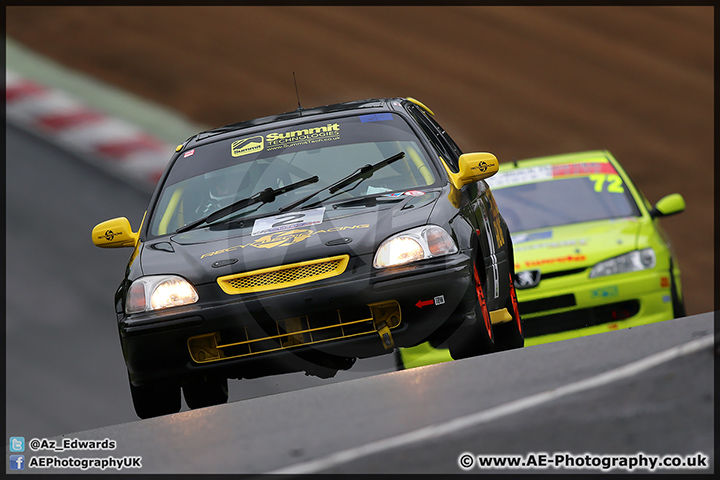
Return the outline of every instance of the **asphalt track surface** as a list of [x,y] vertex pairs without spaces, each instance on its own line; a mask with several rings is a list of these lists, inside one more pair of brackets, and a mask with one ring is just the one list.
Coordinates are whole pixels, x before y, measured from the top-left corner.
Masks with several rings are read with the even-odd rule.
[[[230,381],[231,399],[229,404],[139,422],[133,412],[112,309],[112,297],[130,253],[129,249],[103,251],[92,246],[89,233],[96,222],[124,214],[137,227],[149,196],[34,135],[7,126],[7,208],[6,218],[7,380],[6,437],[112,439],[119,445],[111,452],[25,452],[28,459],[37,454],[70,457],[142,456],[142,469],[131,473],[265,473],[269,472],[378,473],[462,473],[457,460],[462,453],[507,455],[535,453],[685,455],[703,454],[710,457],[710,471],[714,471],[714,354],[709,341],[713,331],[712,313],[466,360],[394,372],[390,360],[360,366],[360,370],[329,382],[298,376],[271,377],[260,382]],[[627,377],[565,395],[552,396],[577,383],[677,346],[704,339],[707,343],[699,350]],[[423,437],[417,430],[454,421],[458,424],[440,436]],[[503,416],[494,409],[519,401],[530,404]],[[377,443],[406,437],[407,441],[394,444]],[[52,472],[75,473],[62,468]]]
[[[97,167],[91,159],[69,153],[31,132],[7,125],[7,197],[6,276],[14,280],[7,285],[7,338],[8,432],[23,430],[25,436],[52,435],[137,419],[132,408],[115,320],[113,297],[131,253],[130,249],[98,249],[91,243],[90,232],[99,221],[120,216],[128,217],[133,228],[138,228],[152,191],[135,187]],[[231,401],[322,384],[322,380],[300,374],[247,381],[243,388],[235,389],[231,382]],[[357,362],[352,372],[340,372],[333,381],[396,369],[392,358]],[[86,381],[94,385],[91,392],[75,388]],[[54,397],[55,410],[40,405]],[[27,288],[38,284],[48,287],[38,298],[38,288]]]

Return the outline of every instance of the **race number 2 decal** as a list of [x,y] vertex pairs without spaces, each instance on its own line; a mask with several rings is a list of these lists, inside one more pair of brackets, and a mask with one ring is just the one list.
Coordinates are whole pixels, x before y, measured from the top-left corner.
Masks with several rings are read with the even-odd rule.
[[257,219],[253,226],[252,236],[270,233],[313,225],[322,223],[325,207],[314,209],[295,212],[290,212],[274,216]]
[[274,228],[290,226],[295,226],[299,223],[302,223],[305,219],[306,215],[303,213],[293,213],[274,217],[274,220],[279,220],[271,225],[271,228]]

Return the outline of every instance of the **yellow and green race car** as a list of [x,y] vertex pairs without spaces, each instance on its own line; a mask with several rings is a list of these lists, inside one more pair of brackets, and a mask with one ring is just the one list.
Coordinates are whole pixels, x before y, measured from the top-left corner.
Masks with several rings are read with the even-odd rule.
[[[502,164],[498,173],[488,181],[500,210],[510,230],[514,247],[515,285],[520,313],[522,318],[526,346],[650,323],[685,316],[679,267],[668,237],[659,224],[659,218],[682,212],[686,206],[683,197],[677,193],[668,195],[652,206],[609,151],[589,151],[535,158]],[[405,367],[451,360],[447,351],[432,349],[425,345],[400,352],[399,364]]]

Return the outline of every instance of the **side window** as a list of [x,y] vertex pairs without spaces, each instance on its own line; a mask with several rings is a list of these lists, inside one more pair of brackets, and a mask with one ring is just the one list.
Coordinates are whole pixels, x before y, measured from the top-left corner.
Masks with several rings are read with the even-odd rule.
[[[444,132],[436,122],[431,121],[429,117],[418,107],[414,104],[406,105],[406,109],[424,132],[436,150],[447,162],[451,169],[457,171],[458,167],[457,162],[458,155],[443,137]],[[454,146],[454,142],[451,144]]]
[[441,138],[448,146],[452,151],[457,158],[463,153],[451,137],[447,133],[440,124],[435,121],[432,117],[424,114],[424,111],[423,114],[425,117],[435,128],[438,131]]

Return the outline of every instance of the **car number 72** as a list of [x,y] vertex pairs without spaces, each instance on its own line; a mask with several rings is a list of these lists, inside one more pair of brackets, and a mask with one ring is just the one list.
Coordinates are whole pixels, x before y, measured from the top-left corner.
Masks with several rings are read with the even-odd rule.
[[607,184],[607,192],[612,193],[623,193],[624,189],[622,185],[622,180],[620,176],[616,174],[593,174],[588,176],[590,181],[594,182],[594,190],[599,193],[603,191],[605,184]]

